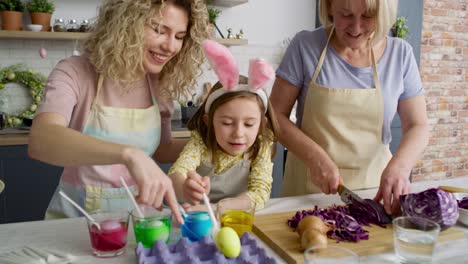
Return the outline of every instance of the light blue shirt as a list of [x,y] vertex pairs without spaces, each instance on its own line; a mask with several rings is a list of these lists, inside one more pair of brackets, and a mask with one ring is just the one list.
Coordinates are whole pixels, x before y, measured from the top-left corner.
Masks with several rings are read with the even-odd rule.
[[[387,44],[383,55],[377,63],[377,69],[384,102],[384,117],[382,143],[389,144],[392,138],[391,133],[391,123],[396,112],[399,101],[424,94],[417,64],[410,44],[400,38],[387,37]],[[277,76],[289,82],[301,90],[297,99],[298,103],[296,112],[297,126],[301,127],[303,113],[306,94],[323,48],[325,47],[328,36],[324,28],[320,27],[312,31],[302,31],[296,34],[289,46],[281,63],[276,72]],[[317,79],[317,84],[332,88],[348,88],[363,89],[375,87],[372,72],[372,67],[354,67],[345,61],[330,44],[321,70]]]

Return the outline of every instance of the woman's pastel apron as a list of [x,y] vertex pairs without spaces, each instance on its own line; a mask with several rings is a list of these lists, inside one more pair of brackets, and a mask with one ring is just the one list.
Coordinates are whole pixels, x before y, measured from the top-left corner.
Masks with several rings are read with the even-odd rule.
[[221,173],[217,174],[215,172],[215,166],[211,163],[205,163],[197,168],[197,173],[203,176],[210,176],[210,185],[211,189],[209,195],[210,201],[216,203],[223,198],[239,196],[238,195],[247,191],[248,184],[250,172],[250,162],[248,154],[244,154],[243,160],[239,162],[230,168]]
[[[384,110],[383,100],[377,72],[373,49],[370,52],[375,88],[364,89],[336,88],[325,87],[317,84],[317,78],[323,64],[329,43],[335,29],[331,29],[325,48],[322,52],[307,93],[304,105],[304,111],[301,130],[316,143],[321,146],[336,164],[346,186],[351,189],[357,189],[370,188],[379,186],[381,174],[392,156],[388,145],[382,144],[383,108]],[[281,196],[290,196],[321,192],[319,188],[313,184],[311,180],[310,171],[303,161],[296,157],[292,152],[288,152],[282,188]]]
[[[135,181],[124,164],[114,164],[112,165],[100,165],[69,167],[65,168],[58,187],[53,196],[46,213],[45,219],[82,216],[83,215],[59,195],[58,190],[63,191],[88,212],[100,209],[104,210],[125,209],[130,210],[132,207],[125,190],[120,181],[121,175],[133,192],[137,192]],[[105,141],[142,148],[150,157],[160,144],[161,120],[159,109],[151,88],[149,80],[146,81],[152,97],[153,106],[143,109],[118,108],[99,105],[99,95],[104,79],[100,74],[98,81],[97,91],[89,114],[82,133]]]

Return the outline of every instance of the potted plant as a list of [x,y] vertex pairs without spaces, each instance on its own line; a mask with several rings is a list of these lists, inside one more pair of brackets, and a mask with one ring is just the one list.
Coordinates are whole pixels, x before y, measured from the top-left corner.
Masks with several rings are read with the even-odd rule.
[[210,27],[209,29],[211,33],[211,36],[215,37],[215,33],[216,21],[219,16],[221,12],[222,11],[218,9],[213,7],[209,7],[207,8],[208,12],[208,15]]
[[392,28],[392,31],[394,36],[399,38],[406,39],[406,38],[409,33],[409,29],[407,23],[408,22],[406,18],[401,16],[397,18],[395,23]]
[[50,25],[51,23],[51,16],[55,9],[54,1],[50,0],[31,0],[26,4],[27,8],[31,15],[31,18],[32,24],[38,24],[42,25],[42,27],[41,31],[50,31],[51,27]]
[[23,3],[19,0],[2,0],[0,3],[0,14],[2,22],[1,28],[4,30],[22,30],[22,16],[25,8]]

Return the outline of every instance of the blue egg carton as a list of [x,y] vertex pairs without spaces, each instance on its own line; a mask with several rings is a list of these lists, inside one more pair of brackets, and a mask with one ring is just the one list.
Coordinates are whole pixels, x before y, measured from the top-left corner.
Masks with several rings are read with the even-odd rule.
[[161,240],[156,241],[153,248],[144,248],[142,244],[138,243],[137,248],[135,249],[138,261],[138,264],[154,264],[158,263],[169,264],[176,264],[180,263],[187,264],[207,264],[222,263],[228,264],[232,263],[251,264],[277,264],[278,262],[273,258],[267,255],[266,250],[258,245],[257,241],[247,232],[241,238],[241,254],[236,258],[226,258],[217,248],[211,236],[204,236],[200,241],[194,242],[190,242],[187,238],[183,237],[176,243],[167,245]]

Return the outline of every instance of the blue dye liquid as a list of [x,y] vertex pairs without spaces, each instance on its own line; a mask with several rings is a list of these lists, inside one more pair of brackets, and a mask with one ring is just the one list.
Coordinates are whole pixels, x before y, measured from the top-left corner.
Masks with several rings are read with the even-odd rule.
[[212,223],[210,218],[207,212],[202,212],[196,211],[194,212],[188,212],[188,214],[184,221],[184,226],[181,226],[181,232],[183,237],[187,237],[191,242],[199,241],[202,237],[206,235],[210,235],[212,230]]

